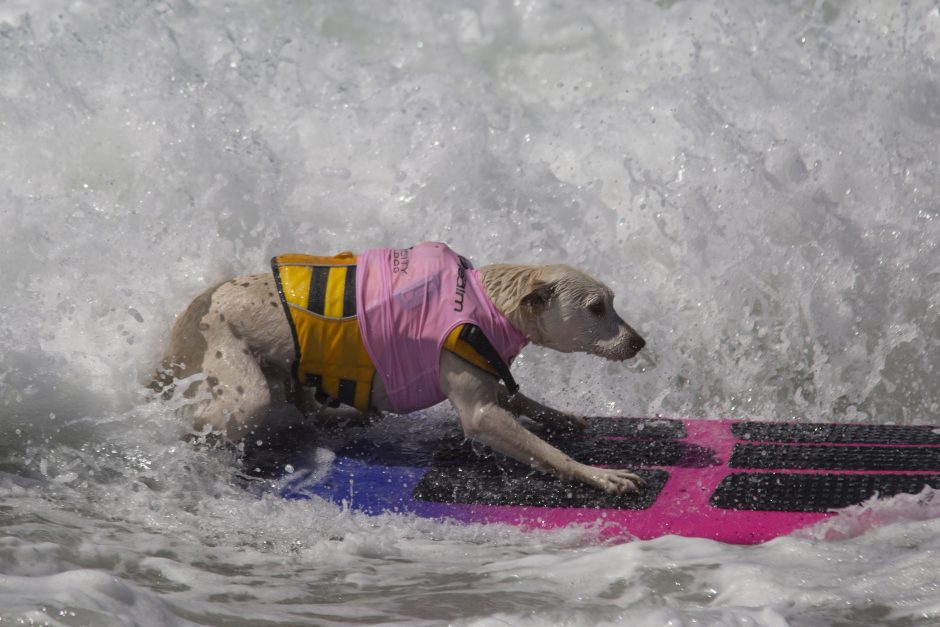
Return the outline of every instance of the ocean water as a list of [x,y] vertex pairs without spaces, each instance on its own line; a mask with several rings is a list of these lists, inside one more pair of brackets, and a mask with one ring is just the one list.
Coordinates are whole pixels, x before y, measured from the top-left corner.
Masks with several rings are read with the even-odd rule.
[[[2,0],[0,8],[0,615],[3,624],[96,625],[438,624],[485,625],[940,625],[940,500],[931,492],[853,507],[819,527],[752,548],[672,537],[645,542],[601,543],[592,528],[527,533],[507,526],[462,525],[392,515],[368,517],[325,502],[290,502],[244,489],[235,453],[194,449],[182,443],[173,404],[145,399],[141,386],[156,365],[173,317],[201,290],[235,274],[264,271],[272,254],[291,252],[325,253],[442,240],[477,263],[562,261],[585,268],[614,287],[619,311],[649,342],[644,356],[625,365],[528,348],[514,369],[525,391],[558,407],[586,413],[908,424],[940,424],[940,10],[934,1],[583,0],[373,1]],[[431,423],[454,419],[443,405],[413,417]]]

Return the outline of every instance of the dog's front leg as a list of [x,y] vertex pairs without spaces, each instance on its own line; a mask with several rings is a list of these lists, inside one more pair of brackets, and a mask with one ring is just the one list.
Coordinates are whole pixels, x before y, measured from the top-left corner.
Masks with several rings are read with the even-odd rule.
[[524,415],[552,430],[583,430],[588,426],[588,422],[585,418],[557,410],[542,404],[518,392],[514,395],[510,395],[507,389],[503,386],[499,386],[498,395],[499,405],[516,415]]
[[625,470],[592,467],[576,461],[523,427],[498,402],[498,380],[446,351],[441,356],[441,374],[440,379],[443,390],[454,406],[459,416],[466,436],[485,444],[502,453],[542,471],[552,473],[564,479],[574,479],[612,493],[620,493],[626,491],[637,491],[642,482],[638,476]]

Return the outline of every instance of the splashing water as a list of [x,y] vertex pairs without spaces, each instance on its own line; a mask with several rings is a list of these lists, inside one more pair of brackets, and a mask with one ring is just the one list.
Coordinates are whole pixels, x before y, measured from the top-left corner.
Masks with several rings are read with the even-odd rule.
[[[184,446],[170,406],[141,400],[140,384],[155,367],[172,318],[202,289],[238,273],[264,271],[271,255],[287,252],[325,253],[442,240],[477,263],[562,261],[583,267],[614,287],[619,312],[650,341],[644,357],[624,365],[529,348],[517,362],[517,378],[527,391],[558,407],[587,414],[643,414],[937,425],[940,412],[940,250],[940,12],[934,2],[835,1],[481,2],[98,2],[8,0],[0,6],[0,314],[0,619],[56,624],[461,622],[469,624],[935,624],[940,618],[936,569],[940,535],[931,493],[869,505],[820,529],[751,549],[678,538],[605,546],[589,528],[542,533],[387,516],[368,518],[324,502],[292,503],[247,491],[235,478],[237,459]],[[453,419],[444,406],[423,414],[430,421]],[[870,532],[868,518],[891,524]]]

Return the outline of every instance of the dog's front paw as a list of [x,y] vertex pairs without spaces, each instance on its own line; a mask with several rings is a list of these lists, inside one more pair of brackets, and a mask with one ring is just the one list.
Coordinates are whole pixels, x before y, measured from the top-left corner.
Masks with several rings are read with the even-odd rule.
[[644,483],[643,479],[637,475],[628,471],[620,469],[605,469],[594,467],[586,466],[587,472],[581,480],[611,494],[620,494],[626,492],[639,492]]

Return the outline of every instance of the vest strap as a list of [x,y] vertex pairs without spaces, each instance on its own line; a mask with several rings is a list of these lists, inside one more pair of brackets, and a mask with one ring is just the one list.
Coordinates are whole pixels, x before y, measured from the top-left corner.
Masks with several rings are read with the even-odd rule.
[[460,334],[460,340],[464,341],[480,354],[503,381],[511,395],[515,395],[519,391],[519,386],[514,379],[508,367],[490,341],[478,326],[471,324],[463,324]]

